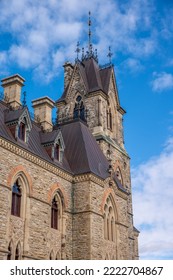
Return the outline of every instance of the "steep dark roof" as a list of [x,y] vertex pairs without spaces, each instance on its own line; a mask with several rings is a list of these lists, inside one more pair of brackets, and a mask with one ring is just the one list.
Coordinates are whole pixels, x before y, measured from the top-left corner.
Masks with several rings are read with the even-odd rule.
[[[90,58],[85,60],[77,62],[77,66],[79,70],[81,76],[83,80],[87,93],[90,93],[99,90],[103,91],[106,94],[108,94],[108,88],[110,80],[112,68],[112,66],[107,67],[102,69],[103,68],[100,68],[97,62],[92,58]],[[67,86],[64,91],[61,97],[56,101],[59,102],[65,100],[66,97],[68,92],[68,86]]]
[[[5,116],[8,108],[4,103],[0,101],[0,136],[18,145],[34,154],[39,157],[51,163],[56,165],[70,173],[76,175],[90,172],[104,179],[109,176],[108,171],[109,164],[102,152],[95,139],[88,128],[83,122],[78,120],[70,123],[62,124],[59,128],[55,128],[52,132],[44,133],[41,131],[41,127],[32,121],[32,127],[30,132],[29,137],[28,143],[18,141],[14,138],[5,122],[4,116]],[[45,148],[42,144],[45,143],[49,143],[54,141],[60,130],[61,130],[63,139],[65,144],[64,154],[62,163],[53,161],[49,156]],[[11,111],[8,120],[13,121],[12,115],[15,119],[23,113],[22,108],[15,111]]]
[[50,143],[54,142],[59,132],[59,129],[55,129],[57,130],[54,130],[50,132],[42,132],[41,130],[40,135],[40,139],[42,144],[49,143]]
[[62,125],[62,133],[65,144],[66,149],[65,150],[65,154],[68,159],[69,164],[71,169],[74,174],[79,174],[91,172],[104,179],[109,176],[107,169],[108,170],[109,165],[107,160],[103,154],[95,139],[91,133],[86,125],[79,121],[71,123]]
[[26,108],[24,107],[19,108],[18,110],[14,110],[6,109],[5,112],[5,117],[4,115],[5,119],[5,122],[8,123],[12,122],[12,121],[14,122],[19,119],[22,114],[25,110]]
[[[29,134],[29,139],[27,145],[25,142],[21,141],[16,141],[16,140],[11,133],[10,130],[5,123],[4,119],[4,115],[5,115],[8,109],[3,102],[0,101],[0,136],[18,145],[36,155],[49,162],[58,166],[66,171],[71,173],[71,169],[70,168],[67,160],[64,155],[62,163],[57,162],[53,162],[52,160],[47,153],[44,147],[42,146],[40,137],[41,129],[36,123],[32,121],[32,126],[31,130]],[[16,121],[16,116],[20,117],[22,110],[23,109],[21,109],[14,111],[10,111],[14,113],[10,113],[10,121],[13,121],[11,116],[13,115]]]

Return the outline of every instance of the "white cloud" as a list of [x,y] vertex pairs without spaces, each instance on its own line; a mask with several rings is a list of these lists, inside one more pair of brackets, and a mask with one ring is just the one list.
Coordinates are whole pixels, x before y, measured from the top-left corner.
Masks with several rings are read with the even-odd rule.
[[161,91],[160,92],[165,90],[169,90],[173,88],[173,74],[167,73],[166,72],[158,73],[154,72],[153,75],[155,77],[153,81],[152,82],[152,87],[153,91],[157,91],[157,92]]
[[7,68],[8,64],[8,57],[6,52],[4,51],[2,52],[0,52],[0,75],[3,76],[7,74],[8,72]]
[[143,67],[141,63],[140,64],[140,60],[133,58],[129,58],[125,60],[122,64],[125,69],[128,69],[126,68],[130,69],[131,72],[135,73],[143,70]]
[[134,209],[135,226],[141,231],[139,240],[140,256],[143,259],[154,259],[173,258],[173,219],[172,215],[173,211],[173,174],[172,170],[173,162],[173,138],[170,138],[166,144],[161,154],[149,160],[145,163],[140,165],[132,170],[133,197]]
[[[3,50],[9,58],[11,64],[16,62],[19,67],[29,68],[33,69],[49,69],[52,79],[57,73],[57,68],[62,60],[69,60],[74,58],[75,45],[78,40],[84,41],[84,48],[87,44],[87,21],[88,11],[91,10],[92,14],[92,29],[93,37],[100,56],[101,64],[106,58],[105,50],[108,50],[108,46],[112,45],[112,51],[115,52],[119,51],[131,56],[133,55],[139,59],[144,56],[147,56],[153,53],[157,45],[157,35],[153,30],[152,23],[153,7],[150,0],[131,0],[126,3],[122,3],[122,1],[107,0],[105,5],[105,1],[95,0],[90,1],[82,0],[65,0],[59,1],[53,0],[49,1],[45,0],[40,1],[38,0],[33,1],[29,0],[11,0],[9,5],[7,0],[1,0],[0,5],[1,14],[0,21],[0,33],[1,31],[11,34],[13,39],[8,47]],[[140,37],[140,31],[147,31],[148,36]],[[58,55],[54,55],[56,51],[60,51],[61,60],[56,60]],[[54,66],[57,61],[57,67]]]

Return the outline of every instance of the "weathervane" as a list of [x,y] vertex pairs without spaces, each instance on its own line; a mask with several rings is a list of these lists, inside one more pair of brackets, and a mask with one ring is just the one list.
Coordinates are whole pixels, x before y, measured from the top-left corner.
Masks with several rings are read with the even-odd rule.
[[77,53],[77,57],[76,59],[78,62],[79,57],[80,49],[79,45],[80,47],[80,43],[78,41],[77,44],[75,52]]
[[109,63],[112,64],[112,57],[113,53],[111,51],[111,47],[109,45],[109,51],[107,57],[109,57]]

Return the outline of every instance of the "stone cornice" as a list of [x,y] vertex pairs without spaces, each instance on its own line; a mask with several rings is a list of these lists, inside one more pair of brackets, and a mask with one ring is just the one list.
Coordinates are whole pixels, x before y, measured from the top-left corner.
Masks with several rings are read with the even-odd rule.
[[98,135],[94,135],[97,141],[98,140],[103,140],[105,141],[113,147],[118,151],[120,152],[128,158],[130,159],[130,158],[129,156],[125,150],[126,149],[121,148],[118,144],[115,143],[115,140],[114,142],[105,135],[104,134],[100,134]]
[[86,94],[86,98],[89,98],[95,96],[100,96],[104,98],[106,101],[107,99],[108,98],[106,93],[101,90],[95,90],[97,91],[90,92]]
[[86,174],[78,175],[74,176],[73,181],[75,183],[89,181],[91,181],[103,187],[104,187],[104,180],[90,173],[84,173]]
[[21,147],[18,146],[14,143],[10,142],[5,139],[1,137],[0,138],[0,146],[13,153],[33,163],[62,178],[66,180],[71,182],[72,180],[72,175],[69,174],[58,167],[44,160],[36,155],[35,155]]

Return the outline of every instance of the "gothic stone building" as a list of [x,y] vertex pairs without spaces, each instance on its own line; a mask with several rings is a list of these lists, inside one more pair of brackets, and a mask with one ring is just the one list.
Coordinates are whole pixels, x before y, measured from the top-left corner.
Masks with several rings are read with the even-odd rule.
[[[113,66],[111,64],[104,68],[99,66],[95,57],[92,55],[83,57],[82,61],[77,60],[74,65],[67,62],[64,66],[64,91],[60,99],[55,102],[48,97],[39,98],[32,101],[32,105],[34,109],[34,119],[30,114],[26,105],[21,105],[21,90],[25,80],[18,74],[2,79],[2,86],[4,90],[4,96],[0,103],[0,259],[96,259],[100,260],[107,259],[138,259],[138,232],[133,225],[132,199],[131,188],[129,158],[124,146],[122,121],[125,111],[120,105]],[[52,124],[52,109],[56,104],[57,110],[57,121],[55,125]]]

